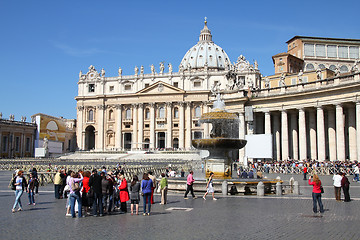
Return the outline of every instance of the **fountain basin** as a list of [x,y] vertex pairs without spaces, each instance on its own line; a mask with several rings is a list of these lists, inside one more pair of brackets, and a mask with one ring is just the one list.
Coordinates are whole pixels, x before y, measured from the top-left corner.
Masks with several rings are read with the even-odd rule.
[[214,149],[240,149],[244,147],[246,145],[247,141],[242,139],[222,138],[218,137],[220,138],[197,139],[192,140],[192,144],[195,148],[200,149],[210,150]]

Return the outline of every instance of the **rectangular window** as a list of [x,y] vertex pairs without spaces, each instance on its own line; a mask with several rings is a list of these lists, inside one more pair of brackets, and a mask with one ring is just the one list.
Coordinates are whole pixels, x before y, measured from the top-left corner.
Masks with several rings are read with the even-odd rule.
[[20,137],[16,137],[15,140],[15,151],[18,152],[19,152],[20,146]]
[[201,82],[200,81],[196,81],[195,83],[194,81],[194,87],[201,87]]
[[8,138],[7,136],[3,136],[2,147],[2,152],[7,152]]
[[201,139],[202,137],[202,132],[194,132],[194,139]]
[[150,84],[149,83],[145,83],[145,88],[149,87]]
[[194,124],[195,127],[200,127],[201,126],[200,122],[196,121]]
[[145,128],[149,128],[151,126],[149,124],[145,124]]
[[350,58],[353,59],[358,59],[359,57],[359,47],[355,46],[350,46],[349,49]]
[[173,85],[174,87],[178,88],[178,82],[174,82]]
[[132,126],[128,125],[125,125],[125,128],[130,128]]
[[339,58],[348,58],[348,47],[346,46],[339,46],[338,49],[339,54]]
[[178,128],[179,126],[179,124],[175,123],[174,126],[174,128]]
[[114,91],[114,86],[110,86],[109,88],[110,92]]
[[304,44],[304,55],[307,56],[314,56],[314,44]]
[[89,92],[95,92],[95,84],[89,84],[89,90],[88,88]]
[[335,45],[328,45],[327,48],[327,57],[334,58],[338,57],[337,56],[337,46]]
[[129,84],[128,84],[124,86],[125,91],[130,91],[132,88],[133,87]]
[[322,45],[318,44],[316,46],[316,56],[319,57],[326,57],[325,46],[326,45]]
[[30,152],[30,138],[26,138],[26,152]]
[[291,84],[294,85],[298,84],[297,83],[297,79],[296,78],[292,78],[291,80]]

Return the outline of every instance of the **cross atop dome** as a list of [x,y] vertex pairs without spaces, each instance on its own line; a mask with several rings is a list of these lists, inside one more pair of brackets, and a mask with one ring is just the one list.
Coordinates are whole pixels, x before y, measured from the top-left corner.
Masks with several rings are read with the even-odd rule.
[[207,16],[206,18],[205,16],[204,27],[201,31],[201,33],[199,37],[199,42],[212,42],[212,38],[211,31],[208,29],[207,24]]

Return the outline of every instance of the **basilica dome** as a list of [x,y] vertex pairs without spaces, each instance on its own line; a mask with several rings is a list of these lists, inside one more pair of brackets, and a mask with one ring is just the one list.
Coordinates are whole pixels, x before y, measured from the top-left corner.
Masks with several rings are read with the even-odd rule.
[[196,45],[189,49],[181,61],[180,68],[187,69],[191,68],[192,69],[201,69],[206,67],[210,69],[224,70],[231,63],[229,58],[225,51],[220,47],[213,42],[211,32],[207,26],[207,22],[205,19],[205,25],[201,32],[199,37],[199,41]]

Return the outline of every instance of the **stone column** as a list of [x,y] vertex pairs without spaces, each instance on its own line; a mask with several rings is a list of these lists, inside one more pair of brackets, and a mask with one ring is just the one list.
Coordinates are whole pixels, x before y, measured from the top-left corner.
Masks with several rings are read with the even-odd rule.
[[143,137],[144,127],[144,104],[142,103],[141,102],[138,106],[138,124],[138,142],[141,144],[138,144],[138,148],[140,148],[142,150],[144,147],[143,143],[144,141]]
[[360,102],[356,102],[356,131],[357,147],[357,161],[360,161]]
[[[203,123],[204,129],[204,134],[203,138],[209,138],[209,123]],[[208,109],[207,102],[203,102],[202,104],[203,108],[203,113],[208,113]]]
[[276,114],[273,114],[273,118],[274,142],[274,155],[276,158],[276,160],[281,160],[281,153],[280,148],[281,150],[280,133],[280,118],[278,113],[274,113]]
[[84,106],[78,106],[77,111],[77,124],[76,128],[77,140],[77,144],[79,149],[82,150],[84,149],[83,144],[83,140],[84,140],[82,136],[83,136],[82,131],[83,133],[83,129],[84,117],[83,119],[84,113],[85,112],[84,109],[85,109]]
[[166,105],[166,109],[167,117],[166,122],[167,120],[167,129],[166,144],[166,148],[172,148],[172,104],[171,102],[167,102]]
[[179,147],[180,149],[184,149],[185,147],[185,138],[184,134],[185,128],[185,124],[184,107],[184,102],[179,102]]
[[120,150],[122,147],[122,105],[120,104],[118,104],[115,106],[116,110],[116,122],[115,129],[116,127],[115,142],[115,147]]
[[335,120],[335,113],[333,109],[329,109],[328,112],[328,131],[329,149],[329,158],[331,161],[335,161],[337,159],[336,142],[336,134],[335,127],[336,129]]
[[138,114],[137,109],[138,105],[136,104],[132,104],[132,113],[133,119],[132,117],[133,122],[132,127],[133,125],[132,142],[132,149],[137,149],[138,147],[138,143],[137,145],[138,139],[137,141],[138,133]]
[[336,107],[336,143],[337,155],[337,159],[340,161],[345,161],[345,147],[344,128],[344,123],[343,108],[341,104],[337,104]]
[[351,105],[348,109],[348,116],[349,130],[348,128],[349,136],[349,159],[352,160],[357,160],[357,148],[356,131],[355,127],[356,125],[355,112],[355,108]]
[[305,112],[303,108],[299,109],[299,140],[300,156],[300,160],[306,160],[307,158],[307,148],[306,129],[306,123]]
[[318,106],[317,109],[317,138],[318,154],[318,158],[316,158],[320,161],[324,161],[326,157],[325,142],[325,132],[324,115],[323,108],[320,106]]
[[185,147],[186,149],[190,149],[191,147],[192,133],[191,128],[192,130],[192,121],[191,106],[192,106],[191,102],[187,102],[186,105],[186,132],[185,136],[186,142]]
[[310,137],[309,141],[310,139],[309,145],[310,143],[310,153],[311,159],[317,159],[317,143],[316,138],[317,140],[316,127],[316,117],[315,112],[312,108],[309,112],[309,119]]
[[281,139],[282,145],[281,143],[282,155],[282,160],[284,160],[288,159],[289,155],[289,148],[288,129],[288,119],[287,112],[286,110],[282,110],[281,113]]
[[268,111],[264,113],[265,117],[265,134],[271,134],[271,115],[269,111]]
[[298,129],[297,125],[298,121],[297,114],[298,113],[295,112],[291,113],[291,125],[292,141],[292,145],[293,159],[298,160],[299,160],[298,142]]
[[149,104],[150,108],[150,149],[154,149],[156,147],[155,138],[155,104],[153,103],[151,103]]
[[97,145],[95,148],[98,150],[104,151],[104,114],[105,106],[103,105],[98,105],[97,108],[97,127],[98,125],[97,132],[98,132]]
[[[239,112],[239,138],[241,139],[245,139],[245,127],[246,127],[244,114],[243,112]],[[243,162],[245,166],[247,166],[247,162],[244,162],[245,160],[245,147],[239,150],[239,162]]]

